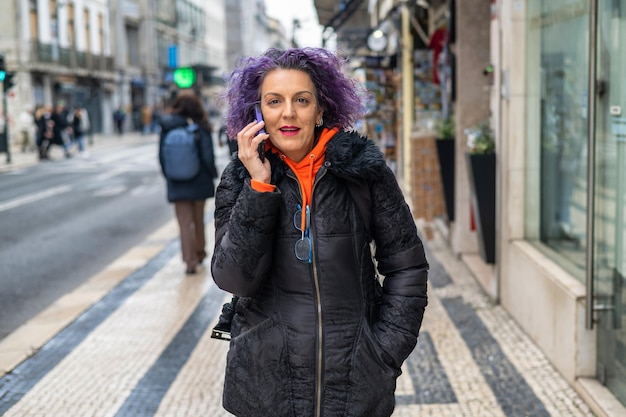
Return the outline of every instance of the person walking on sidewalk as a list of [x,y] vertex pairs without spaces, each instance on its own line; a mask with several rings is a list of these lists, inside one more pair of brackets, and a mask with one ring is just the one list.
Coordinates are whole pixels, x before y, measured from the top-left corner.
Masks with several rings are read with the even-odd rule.
[[77,145],[79,153],[82,157],[88,157],[89,155],[86,149],[85,144],[85,138],[89,131],[90,127],[90,122],[89,115],[86,109],[79,103],[74,111],[72,120],[72,124],[74,135],[74,140]]
[[[175,213],[180,231],[180,240],[183,260],[186,265],[186,274],[196,274],[198,265],[202,263],[206,255],[205,247],[206,243],[205,236],[204,211],[206,199],[214,197],[214,180],[217,176],[217,171],[215,167],[212,134],[212,128],[199,99],[193,95],[186,94],[179,96],[173,104],[172,113],[161,118],[161,129],[159,147],[159,159],[162,171],[167,183],[167,198],[170,203],[174,203]],[[193,178],[186,180],[169,179],[164,168],[165,156],[163,150],[164,139],[169,132],[177,128],[189,126],[190,122],[196,124],[198,128],[197,140],[196,144],[200,158],[199,171]]]
[[219,130],[218,135],[218,142],[221,148],[224,144],[228,145],[230,157],[233,158],[235,157],[237,150],[237,141],[229,139],[226,133],[226,126],[222,125]]
[[148,104],[144,104],[141,109],[141,115],[140,113],[142,128],[142,132],[144,136],[150,134],[151,130],[153,116],[152,109]]
[[[396,179],[374,142],[351,130],[364,111],[359,83],[345,75],[344,61],[322,47],[285,50],[270,49],[262,55],[245,59],[230,75],[225,96],[228,102],[227,133],[238,141],[238,157],[225,168],[215,194],[215,246],[211,267],[215,284],[236,296],[234,306],[225,305],[224,311],[233,310],[223,394],[223,408],[237,416],[331,416],[389,417],[394,410],[396,381],[403,363],[415,347],[427,301],[427,260],[415,223]],[[385,277],[381,287],[373,260],[371,238],[374,244],[378,272]],[[264,121],[254,121],[256,104]]]
[[54,136],[54,122],[52,118],[52,110],[51,106],[42,106],[37,109],[35,116],[35,123],[37,127],[37,131],[36,142],[39,149],[39,160],[45,161],[49,159],[49,152]]
[[126,113],[123,106],[121,105],[114,111],[113,116],[114,126],[116,131],[119,136],[122,136],[124,132],[124,124],[126,116]]
[[71,156],[69,149],[71,145],[72,129],[70,121],[68,119],[68,111],[63,103],[58,103],[55,108],[51,116],[53,123],[54,121],[52,143],[62,147],[66,158],[70,158]]
[[35,121],[33,112],[30,107],[26,107],[20,112],[18,120],[19,124],[19,128],[21,136],[21,149],[22,153],[30,152],[34,151],[35,147],[33,137],[33,132],[35,125]]

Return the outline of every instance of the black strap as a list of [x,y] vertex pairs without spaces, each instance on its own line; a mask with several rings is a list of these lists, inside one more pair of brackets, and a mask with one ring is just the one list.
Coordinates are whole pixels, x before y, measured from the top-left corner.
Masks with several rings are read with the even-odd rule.
[[[217,171],[214,165],[210,166],[205,159],[204,154],[202,148],[202,142],[201,144],[202,139],[200,129],[200,125],[194,122],[190,119],[188,119],[188,124],[187,128],[189,128],[193,122],[197,128],[193,131],[194,137],[194,142],[197,150],[201,165],[204,168],[209,172],[212,178],[216,178],[218,176]],[[212,137],[209,137],[208,140],[212,140]]]

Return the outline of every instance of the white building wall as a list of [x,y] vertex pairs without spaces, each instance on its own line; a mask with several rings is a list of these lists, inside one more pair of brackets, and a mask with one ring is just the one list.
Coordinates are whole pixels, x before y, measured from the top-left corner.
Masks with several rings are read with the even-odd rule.
[[208,60],[207,64],[217,68],[214,73],[219,76],[226,71],[226,17],[225,0],[207,0],[202,3],[206,9],[207,20],[206,24],[207,28],[205,36],[205,42],[208,48]]
[[228,65],[227,72],[231,71],[233,67],[241,57],[255,56],[264,53],[274,42],[271,35],[265,11],[265,0],[228,0],[226,20],[230,24],[226,27],[227,35],[227,59]]
[[[51,14],[49,6],[50,6],[50,2],[47,0],[37,0],[38,22],[38,28],[39,40],[43,43],[49,44],[53,42],[52,27]],[[28,0],[22,0],[23,2],[28,3]]]

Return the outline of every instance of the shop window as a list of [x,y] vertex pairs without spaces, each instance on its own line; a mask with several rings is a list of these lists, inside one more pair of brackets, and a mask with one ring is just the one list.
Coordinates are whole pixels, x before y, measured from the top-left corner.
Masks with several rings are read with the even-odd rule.
[[30,31],[30,35],[31,39],[35,40],[39,39],[38,16],[37,5],[35,1],[31,0],[29,3],[29,13]]
[[588,24],[589,18],[588,3],[584,1],[558,0],[547,2],[539,0],[529,0],[528,7],[527,72],[528,76],[527,145],[526,236],[571,273],[582,281],[584,276],[587,208],[587,151],[588,121],[587,117],[588,87]]
[[84,8],[83,13],[83,19],[85,38],[85,52],[90,53],[92,52],[91,43],[91,38],[90,23],[89,18],[90,20],[89,10],[88,8]]
[[100,12],[98,15],[98,38],[99,50],[101,54],[104,54],[104,20],[103,16]]
[[139,66],[139,32],[137,27],[129,25],[126,25],[127,47],[127,64],[134,66]]
[[75,21],[74,10],[74,5],[72,4],[68,4],[68,18],[67,27],[70,47],[73,49],[76,47]]

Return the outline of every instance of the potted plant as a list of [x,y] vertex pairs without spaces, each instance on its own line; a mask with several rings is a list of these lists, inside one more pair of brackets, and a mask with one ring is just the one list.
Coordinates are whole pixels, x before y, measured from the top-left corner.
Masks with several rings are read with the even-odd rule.
[[467,165],[477,232],[479,240],[479,247],[481,256],[486,263],[495,263],[495,259],[496,191],[496,166],[495,143],[493,132],[488,121],[482,121],[474,127],[465,131],[468,141],[469,150],[466,154]]
[[449,222],[454,221],[454,189],[455,167],[455,126],[453,118],[451,116],[439,121],[436,126],[437,137],[436,138],[436,145],[439,164],[441,175],[447,217]]

